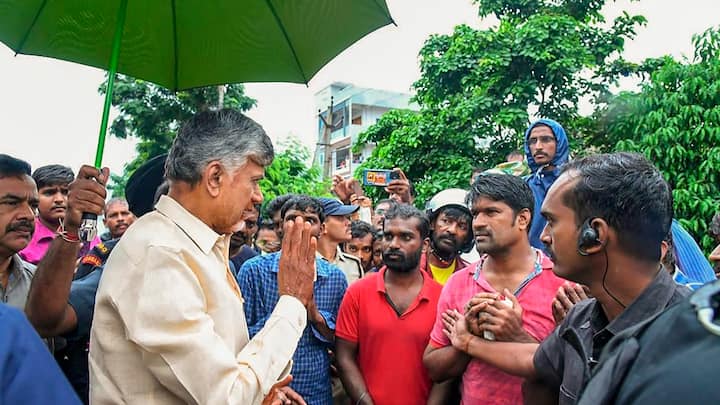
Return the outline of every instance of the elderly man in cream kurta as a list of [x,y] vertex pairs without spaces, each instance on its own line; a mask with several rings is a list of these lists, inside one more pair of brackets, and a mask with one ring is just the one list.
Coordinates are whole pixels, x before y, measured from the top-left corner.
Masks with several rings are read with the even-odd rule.
[[249,341],[241,293],[228,268],[229,235],[243,225],[244,211],[263,200],[257,184],[273,157],[272,144],[260,126],[240,113],[228,110],[200,113],[185,125],[174,142],[166,163],[166,175],[171,184],[169,194],[158,201],[155,211],[140,218],[126,233],[113,251],[106,265],[97,294],[90,346],[91,403],[96,404],[258,404],[267,396],[276,399],[296,395],[288,388],[277,389],[272,387],[288,374],[293,354],[307,321],[306,306],[312,295],[316,241],[310,235],[309,226],[300,219],[287,225],[278,277],[281,298],[262,331]]

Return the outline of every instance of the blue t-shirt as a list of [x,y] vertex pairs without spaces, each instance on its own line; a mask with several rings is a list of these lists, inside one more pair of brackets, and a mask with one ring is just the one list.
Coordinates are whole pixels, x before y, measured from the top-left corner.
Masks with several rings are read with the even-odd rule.
[[80,401],[42,341],[38,335],[21,312],[5,305],[0,304],[0,361],[0,404],[21,404],[26,405],[43,404],[79,405]]

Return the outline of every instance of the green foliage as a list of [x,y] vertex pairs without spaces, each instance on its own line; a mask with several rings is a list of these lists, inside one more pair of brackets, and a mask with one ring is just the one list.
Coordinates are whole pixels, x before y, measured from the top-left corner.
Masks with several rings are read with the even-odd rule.
[[720,62],[717,56],[720,50],[720,31],[711,29],[700,35],[694,36],[695,56],[693,60],[680,62],[666,57],[643,85],[639,93],[623,93],[614,99],[607,111],[606,123],[608,139],[614,143],[615,150],[629,150],[643,153],[660,168],[673,188],[675,215],[708,253],[714,245],[712,240],[707,234],[707,227],[713,215],[720,207]]
[[281,152],[277,153],[272,164],[266,168],[265,177],[260,183],[260,187],[263,193],[265,202],[269,201],[280,195],[289,193],[306,194],[314,197],[329,196],[330,182],[322,180],[322,169],[316,166],[308,167],[307,163],[310,159],[310,151],[295,138],[289,138],[277,147]]
[[585,97],[600,106],[609,96],[609,86],[616,83],[618,76],[639,73],[640,67],[621,58],[625,41],[634,37],[636,28],[645,23],[644,17],[623,14],[608,25],[599,12],[606,1],[481,0],[477,2],[480,16],[495,15],[500,21],[498,26],[487,30],[476,30],[465,25],[457,26],[452,35],[432,35],[420,52],[421,78],[413,85],[417,92],[415,99],[421,107],[419,113],[401,112],[389,113],[358,138],[358,145],[373,141],[378,146],[360,168],[378,168],[401,167],[416,185],[420,205],[436,191],[450,187],[467,188],[472,167],[490,168],[503,161],[509,151],[522,148],[522,135],[529,123],[529,111],[560,121],[570,135],[572,146],[585,147],[584,134],[597,132],[595,121],[578,113],[578,102]]
[[[172,143],[180,124],[190,118],[197,112],[217,107],[219,96],[218,86],[213,86],[193,89],[186,91],[174,92],[154,84],[122,75],[117,75],[111,104],[118,108],[120,113],[113,121],[110,128],[110,133],[119,138],[136,137],[139,141],[136,147],[139,156],[124,166],[122,176],[113,175],[109,186],[114,197],[123,195],[126,180],[141,164],[153,157],[167,152]],[[246,111],[256,104],[255,100],[245,95],[243,85],[239,84],[224,85],[223,107]],[[100,86],[99,93],[105,94],[107,81]]]

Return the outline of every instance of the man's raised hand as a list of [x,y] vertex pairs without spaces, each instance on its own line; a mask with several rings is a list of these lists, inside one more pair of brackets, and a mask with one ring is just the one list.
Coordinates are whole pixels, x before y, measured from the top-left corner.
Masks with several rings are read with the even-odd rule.
[[302,217],[298,216],[294,220],[285,222],[278,273],[278,291],[280,295],[289,295],[295,297],[306,307],[313,299],[313,289],[316,269],[315,263],[317,240],[311,233],[311,225],[305,222]]
[[105,204],[105,199],[107,195],[106,184],[109,177],[109,168],[104,168],[101,170],[89,165],[83,165],[80,169],[75,180],[68,186],[68,197],[67,208],[64,220],[64,225],[66,230],[72,232],[77,232],[81,222],[83,213],[90,213],[98,215],[102,214]]

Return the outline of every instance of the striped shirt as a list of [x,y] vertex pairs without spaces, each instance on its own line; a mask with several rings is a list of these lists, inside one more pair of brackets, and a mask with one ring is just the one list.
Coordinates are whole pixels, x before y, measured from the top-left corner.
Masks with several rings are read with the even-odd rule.
[[[292,371],[293,379],[291,387],[300,394],[309,405],[332,404],[332,392],[330,380],[330,359],[328,351],[334,344],[326,339],[308,322],[303,332],[294,355]],[[245,262],[238,273],[238,282],[245,302],[244,309],[251,338],[264,326],[279,298],[277,276],[281,251],[263,256],[257,256]],[[317,280],[314,286],[314,296],[318,309],[325,320],[329,328],[334,331],[339,307],[348,285],[345,274],[337,267],[322,259],[316,259]]]

